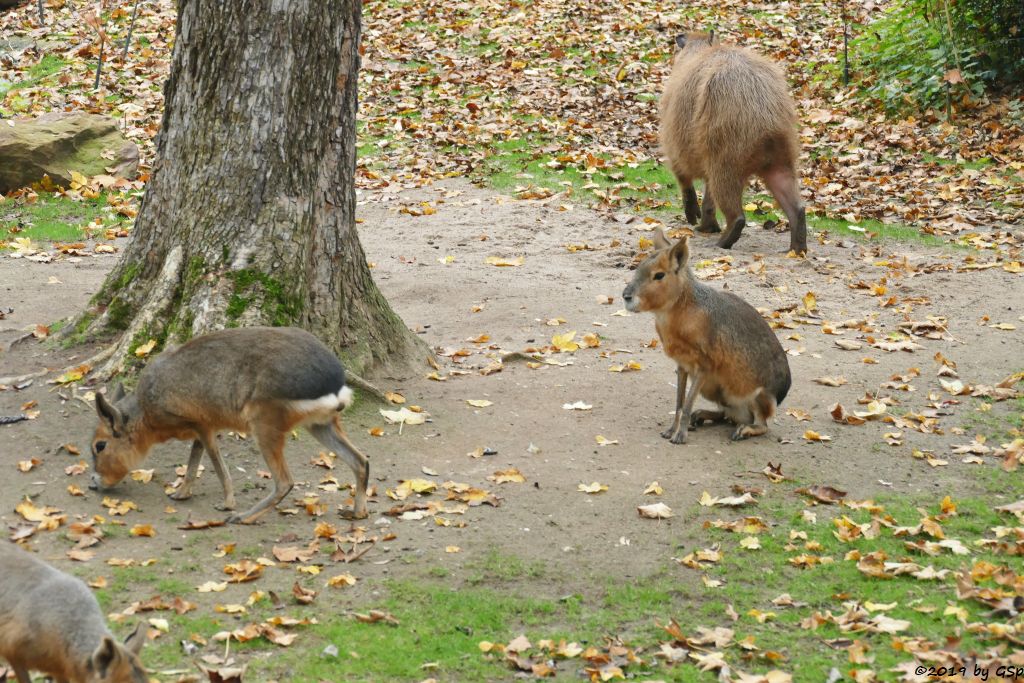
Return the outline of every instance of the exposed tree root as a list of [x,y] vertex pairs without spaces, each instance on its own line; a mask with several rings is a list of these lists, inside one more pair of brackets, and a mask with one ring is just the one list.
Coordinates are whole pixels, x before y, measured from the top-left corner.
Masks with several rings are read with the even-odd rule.
[[0,377],[0,385],[17,385],[29,380],[37,378],[48,374],[49,370],[44,369],[36,372],[13,376]]
[[171,304],[175,289],[178,285],[182,262],[182,247],[176,246],[167,255],[160,273],[152,284],[149,295],[132,320],[131,324],[114,343],[84,362],[94,368],[89,378],[93,381],[105,382],[122,371],[132,343],[137,335],[150,327]]
[[384,393],[378,388],[358,375],[346,370],[345,377],[346,383],[353,386],[370,395],[381,403],[389,403]]

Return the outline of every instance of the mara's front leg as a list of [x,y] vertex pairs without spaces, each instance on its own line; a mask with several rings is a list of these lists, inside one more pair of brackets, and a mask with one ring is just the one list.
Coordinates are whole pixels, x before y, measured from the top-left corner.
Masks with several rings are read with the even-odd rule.
[[181,501],[191,498],[192,494],[192,489],[197,476],[198,469],[202,456],[204,448],[201,440],[197,438],[193,442],[191,451],[185,474],[182,482],[177,489],[169,495],[170,499]]
[[676,402],[674,419],[670,427],[661,433],[662,438],[668,439],[673,443],[685,443],[686,439],[686,427],[682,423],[682,410],[684,402],[688,376],[685,370],[681,366],[677,366],[677,381]]

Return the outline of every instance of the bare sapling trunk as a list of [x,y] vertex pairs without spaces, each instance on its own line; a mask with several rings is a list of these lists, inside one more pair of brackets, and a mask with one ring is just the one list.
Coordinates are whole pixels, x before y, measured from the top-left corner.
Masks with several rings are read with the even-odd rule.
[[107,338],[113,331],[119,338],[94,360],[96,377],[108,378],[136,360],[134,350],[154,338],[160,344],[181,341],[215,328],[261,324],[294,325],[310,330],[343,358],[353,371],[400,365],[426,350],[391,309],[373,282],[355,227],[354,172],[360,1],[319,2],[315,0],[222,2],[211,0],[179,0],[176,38],[154,168],[129,244],[88,309],[64,329],[78,338]]

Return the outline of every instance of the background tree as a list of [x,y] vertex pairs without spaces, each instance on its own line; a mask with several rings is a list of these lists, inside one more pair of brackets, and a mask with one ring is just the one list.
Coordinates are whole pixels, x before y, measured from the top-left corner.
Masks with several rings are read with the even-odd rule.
[[361,3],[357,0],[238,1],[179,0],[177,33],[153,171],[127,248],[87,310],[67,328],[70,333],[101,339],[118,332],[120,337],[93,360],[101,378],[117,372],[134,358],[134,349],[150,340],[179,341],[211,329],[229,325],[292,324],[307,328],[340,353],[353,370],[405,361],[422,346],[395,315],[373,282],[355,228],[354,179],[358,57]]

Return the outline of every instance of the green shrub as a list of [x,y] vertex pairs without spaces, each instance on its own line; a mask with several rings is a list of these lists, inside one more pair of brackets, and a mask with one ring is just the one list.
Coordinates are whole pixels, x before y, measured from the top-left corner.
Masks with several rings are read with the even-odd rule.
[[981,65],[995,74],[997,85],[1019,90],[1024,86],[1024,2],[1020,0],[950,0],[949,7],[950,13],[949,20],[953,28],[977,54]]
[[[859,86],[864,96],[878,102],[887,110],[896,112],[945,106],[948,94],[954,101],[965,95],[980,97],[987,85],[996,79],[995,71],[985,68],[974,49],[955,31],[950,32],[951,23],[946,20],[944,0],[898,0],[878,20],[863,28],[861,34],[852,44],[851,59],[860,78]],[[953,75],[954,69],[959,71],[962,82]]]

